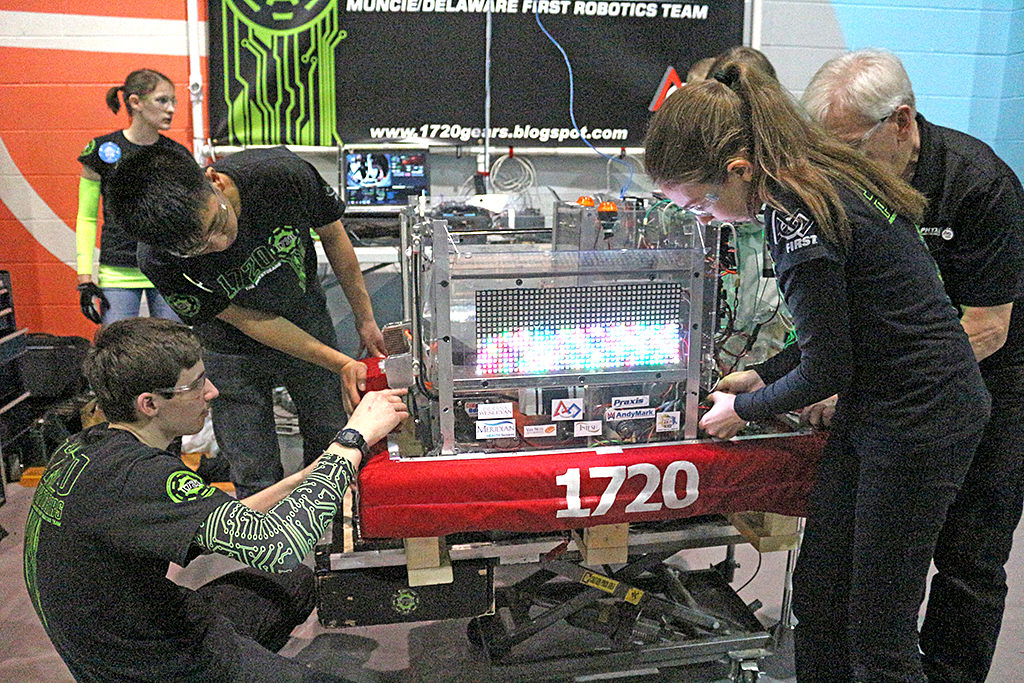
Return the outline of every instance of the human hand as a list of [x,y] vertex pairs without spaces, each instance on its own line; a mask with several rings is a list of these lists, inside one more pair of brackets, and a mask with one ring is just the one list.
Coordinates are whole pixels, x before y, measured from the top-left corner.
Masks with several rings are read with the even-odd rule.
[[375,320],[372,318],[358,325],[358,331],[360,338],[360,354],[365,349],[369,355],[377,357],[382,357],[386,355],[386,349],[381,331]]
[[715,391],[733,394],[749,393],[765,387],[765,383],[755,371],[751,370],[745,370],[739,372],[731,373],[720,379],[714,389]]
[[375,391],[365,394],[349,418],[346,428],[356,429],[366,440],[367,445],[371,446],[392,431],[409,414],[402,397],[408,391],[404,388]]
[[838,396],[835,395],[803,409],[801,412],[801,421],[806,423],[817,429],[825,429],[829,427],[835,412],[835,408]]
[[91,321],[97,324],[101,324],[103,315],[110,306],[109,302],[100,288],[90,280],[78,283],[77,288],[80,294],[80,307],[84,316]]
[[350,359],[342,368],[341,373],[343,388],[343,402],[347,413],[352,414],[354,407],[360,403],[362,393],[366,390],[367,367],[364,363]]
[[725,439],[733,438],[741,429],[747,426],[748,422],[737,415],[734,408],[735,395],[720,391],[716,391],[708,395],[715,405],[700,419],[699,426],[714,437]]

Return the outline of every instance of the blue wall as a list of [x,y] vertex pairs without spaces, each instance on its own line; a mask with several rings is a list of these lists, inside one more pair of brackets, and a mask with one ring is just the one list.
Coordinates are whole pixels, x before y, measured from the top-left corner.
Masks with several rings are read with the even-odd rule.
[[846,48],[854,49],[873,46],[891,49],[901,57],[911,78],[918,101],[918,109],[933,122],[968,132],[989,144],[1024,179],[1024,0],[861,0],[857,2],[831,2]]

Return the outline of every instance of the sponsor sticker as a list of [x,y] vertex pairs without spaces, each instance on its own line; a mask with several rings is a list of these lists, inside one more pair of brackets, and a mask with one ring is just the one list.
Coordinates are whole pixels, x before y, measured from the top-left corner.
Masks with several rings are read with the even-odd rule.
[[608,409],[605,413],[605,420],[610,421],[648,419],[654,418],[656,414],[656,408],[632,408],[630,409]]
[[507,438],[516,436],[515,420],[507,419],[504,420],[489,420],[485,421],[481,420],[476,422],[476,436],[477,440],[486,439]]
[[599,420],[595,421],[579,421],[574,423],[574,437],[595,436],[599,436],[603,434],[603,430],[602,421]]
[[506,418],[513,418],[513,404],[510,402],[503,403],[481,403],[477,404],[477,415],[478,419],[483,420]]
[[528,425],[524,426],[524,437],[531,438],[554,437],[557,433],[557,425],[553,424],[535,425]]
[[551,410],[552,420],[557,421],[573,421],[583,419],[585,412],[582,398],[552,399]]
[[680,426],[680,411],[668,411],[656,414],[656,432],[675,432],[679,430]]
[[615,409],[645,407],[649,405],[649,396],[645,395],[633,396],[613,397],[611,407]]

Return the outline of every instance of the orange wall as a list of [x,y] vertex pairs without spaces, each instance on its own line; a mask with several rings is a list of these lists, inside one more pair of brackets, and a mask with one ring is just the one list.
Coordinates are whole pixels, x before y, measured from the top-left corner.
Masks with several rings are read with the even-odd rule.
[[[80,313],[73,258],[78,179],[81,167],[76,158],[90,138],[129,125],[123,110],[116,116],[107,109],[103,98],[108,87],[121,84],[128,73],[137,68],[155,68],[173,79],[179,104],[169,136],[191,149],[192,128],[185,24],[186,2],[139,0],[96,3],[79,0],[0,0],[0,137],[15,167],[0,176],[1,189],[6,190],[0,197],[0,268],[11,272],[17,324],[34,332],[91,337],[96,327]],[[133,54],[115,51],[98,51],[102,46],[124,44],[118,37],[126,25],[124,18],[174,20],[173,24],[161,24],[158,30],[170,34],[152,42],[174,54]],[[43,203],[26,210],[25,202],[34,193]],[[34,35],[26,41],[23,28],[28,21]],[[200,2],[201,19],[205,20],[205,2]],[[82,40],[83,34],[100,40]]]

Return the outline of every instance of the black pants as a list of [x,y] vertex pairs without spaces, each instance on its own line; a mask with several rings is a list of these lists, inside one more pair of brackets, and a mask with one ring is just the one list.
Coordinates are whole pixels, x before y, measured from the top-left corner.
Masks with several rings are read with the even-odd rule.
[[808,513],[806,530],[794,580],[794,613],[798,620],[795,632],[797,678],[802,683],[925,681],[918,649],[917,618],[936,541],[950,507],[967,471],[981,432],[977,431],[923,447],[899,450],[842,430],[833,431],[819,466]]
[[202,586],[191,595],[188,607],[190,619],[204,623],[207,642],[214,643],[212,655],[221,663],[219,667],[225,681],[265,681],[303,683],[338,682],[346,679],[315,671],[299,663],[276,654],[287,642],[294,627],[304,622],[315,607],[315,589],[312,569],[301,564],[296,570],[283,574],[272,574],[249,568],[229,573]]
[[992,398],[992,414],[964,483],[948,514],[939,536],[934,559],[938,573],[933,577],[921,637],[925,673],[931,682],[983,682],[988,674],[1000,630],[1007,591],[1005,564],[1009,558],[1014,532],[1020,520],[1024,499],[1024,366],[986,373],[985,381]]

